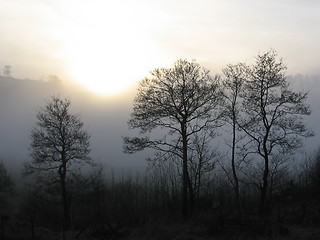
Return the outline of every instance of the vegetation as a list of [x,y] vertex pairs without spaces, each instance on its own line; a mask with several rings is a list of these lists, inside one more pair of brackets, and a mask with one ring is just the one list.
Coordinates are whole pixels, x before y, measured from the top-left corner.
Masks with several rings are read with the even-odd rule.
[[263,171],[262,184],[259,186],[261,194],[260,201],[260,213],[266,213],[265,203],[269,186],[270,161],[280,155],[289,154],[301,147],[302,142],[301,137],[310,137],[313,133],[305,127],[302,116],[311,114],[310,106],[306,102],[308,93],[295,92],[290,89],[285,76],[285,66],[282,59],[277,60],[277,55],[274,50],[257,56],[256,62],[249,70],[244,84],[243,99],[243,112],[238,126],[243,130],[250,140],[245,147],[245,151],[246,158],[252,154],[258,155],[263,158]]
[[91,164],[91,159],[89,158],[90,146],[88,133],[82,129],[84,124],[77,115],[70,114],[69,109],[71,103],[69,99],[63,99],[54,96],[46,106],[37,113],[37,122],[31,134],[31,149],[32,162],[25,162],[24,170],[26,175],[36,175],[38,184],[52,192],[60,193],[63,206],[64,220],[64,228],[69,230],[71,223],[71,215],[70,211],[71,199],[71,194],[70,189],[77,185],[80,179],[79,174],[79,168],[84,164]]
[[228,65],[224,70],[223,68],[224,78],[222,84],[225,90],[224,94],[225,102],[226,123],[231,126],[231,144],[229,144],[231,151],[231,160],[232,180],[230,181],[234,189],[237,207],[238,212],[241,213],[240,191],[239,180],[237,169],[236,156],[236,150],[237,144],[241,138],[238,137],[238,122],[240,110],[240,94],[242,93],[244,82],[246,77],[247,69],[246,65],[241,63],[234,65]]
[[153,78],[145,78],[140,84],[137,97],[134,100],[133,112],[129,121],[129,126],[134,129],[140,129],[142,133],[147,133],[160,128],[163,132],[165,128],[168,132],[160,138],[152,139],[148,136],[142,137],[124,138],[125,144],[125,152],[131,153],[148,148],[163,152],[157,157],[167,159],[171,157],[181,159],[182,173],[182,187],[183,191],[182,202],[182,209],[183,215],[186,219],[189,211],[192,215],[193,210],[194,190],[192,185],[188,163],[192,158],[190,155],[190,149],[193,141],[198,143],[199,135],[205,132],[213,136],[215,129],[222,125],[221,117],[222,113],[219,108],[222,104],[222,91],[219,86],[218,77],[211,77],[208,71],[195,63],[184,60],[178,60],[172,68],[164,69],[157,69],[151,72]]
[[[138,136],[124,138],[124,151],[131,154],[148,148],[154,150],[154,156],[147,159],[149,168],[143,173],[122,172],[118,174],[93,163],[90,157],[89,134],[83,128],[84,124],[78,116],[70,113],[70,100],[54,97],[36,113],[37,121],[31,133],[31,150],[32,162],[25,162],[24,171],[29,181],[12,210],[4,212],[1,207],[1,239],[207,239],[250,239],[281,238],[307,239],[309,230],[320,226],[320,156],[319,151],[299,160],[289,160],[302,144],[302,138],[312,136],[313,132],[305,126],[304,116],[310,115],[310,108],[306,101],[309,94],[293,91],[286,80],[284,63],[273,50],[257,56],[255,63],[251,66],[241,63],[227,66],[223,71],[223,76],[211,76],[209,71],[194,62],[179,60],[170,68],[157,69],[151,72],[151,76],[141,81],[128,124],[132,128],[140,131]],[[13,183],[4,165],[0,161],[0,194],[6,189],[13,189]],[[315,236],[320,236],[320,232],[314,232]]]
[[12,178],[8,172],[6,167],[2,160],[0,162],[0,212],[5,211],[8,203],[7,202],[8,198],[14,193],[14,184]]

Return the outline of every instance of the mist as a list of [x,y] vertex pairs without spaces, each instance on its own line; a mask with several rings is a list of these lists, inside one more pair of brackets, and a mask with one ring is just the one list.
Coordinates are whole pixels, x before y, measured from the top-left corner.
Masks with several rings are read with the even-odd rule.
[[81,119],[85,123],[85,128],[91,136],[90,140],[91,144],[91,156],[95,162],[100,163],[108,167],[116,169],[131,169],[144,168],[145,163],[143,154],[129,155],[122,153],[122,137],[129,134],[127,123],[131,110],[132,100],[134,96],[134,92],[128,92],[116,97],[107,97],[97,96],[93,93],[80,88],[76,86],[65,85],[61,82],[40,81],[32,80],[24,80],[0,76],[0,107],[1,111],[0,118],[0,158],[4,161],[11,171],[19,173],[21,170],[23,162],[30,160],[29,152],[30,138],[31,130],[36,121],[36,114],[39,109],[44,106],[51,96],[57,95],[71,99],[71,108],[73,114],[79,114]]
[[[163,162],[144,171],[148,165],[145,159],[153,156],[153,151],[144,151],[129,155],[123,153],[123,136],[137,136],[138,132],[129,129],[127,125],[132,109],[132,104],[137,91],[133,90],[111,97],[97,95],[76,85],[66,84],[54,76],[42,81],[0,76],[0,171],[7,167],[9,171],[8,179],[12,178],[14,183],[6,185],[0,199],[2,235],[14,236],[18,239],[23,239],[31,232],[39,236],[56,236],[49,239],[60,239],[61,234],[68,236],[83,234],[80,239],[92,239],[92,236],[118,236],[110,239],[151,239],[149,231],[155,236],[163,236],[155,239],[169,239],[167,236],[187,234],[195,236],[204,236],[208,239],[219,234],[223,236],[231,232],[232,236],[242,236],[243,233],[269,237],[270,232],[276,236],[295,234],[303,224],[301,219],[312,227],[313,219],[320,214],[313,209],[318,198],[308,194],[319,188],[312,180],[316,176],[312,165],[319,156],[319,138],[320,128],[318,122],[320,115],[318,90],[320,86],[320,76],[295,75],[287,77],[288,82],[295,91],[309,92],[308,102],[312,110],[312,114],[304,118],[306,127],[313,129],[315,136],[304,140],[304,147],[296,151],[294,156],[286,156],[287,164],[271,170],[276,177],[272,177],[272,198],[268,199],[268,204],[274,206],[274,222],[265,220],[257,221],[259,196],[259,176],[255,176],[254,168],[251,169],[253,174],[249,179],[242,176],[244,180],[241,184],[240,193],[242,206],[235,204],[232,184],[224,167],[218,163],[224,161],[224,155],[229,153],[227,135],[223,133],[223,128],[219,129],[221,133],[210,144],[220,152],[210,172],[202,172],[201,189],[194,199],[196,213],[181,230],[180,224],[185,222],[179,212],[184,209],[181,204],[181,174],[178,167],[170,161]],[[30,160],[29,148],[31,141],[31,131],[36,121],[36,113],[49,102],[52,96],[71,99],[70,114],[78,114],[85,125],[84,130],[90,134],[91,159],[99,165],[96,169],[89,165],[83,176],[70,183],[70,197],[72,205],[69,225],[65,224],[62,212],[62,201],[55,185],[48,185],[46,190],[42,190],[43,180],[50,180],[44,175],[42,179],[22,179],[23,163]],[[237,215],[237,207],[250,217],[247,219]],[[293,214],[284,214],[285,222],[279,218],[279,214],[290,210]],[[303,211],[304,218],[300,216],[301,206],[313,212]],[[61,223],[71,228],[66,232],[63,225],[61,230]],[[152,133],[162,135],[161,128]],[[274,226],[280,225],[280,229],[270,230]],[[307,234],[309,230],[303,230],[302,237]],[[138,238],[129,238],[137,234]],[[33,180],[35,185],[29,185]],[[171,234],[170,229],[176,229]],[[144,238],[138,236],[149,236]]]
[[[48,81],[24,80],[13,78],[6,78],[0,75],[0,107],[1,111],[0,118],[0,157],[7,165],[12,172],[20,173],[24,161],[30,160],[29,151],[31,129],[35,123],[36,119],[36,113],[46,102],[53,95],[57,95],[70,98],[72,113],[79,114],[82,120],[85,124],[85,128],[91,136],[90,140],[91,144],[91,156],[95,162],[103,164],[108,168],[120,170],[131,170],[144,169],[146,165],[145,157],[152,156],[152,151],[146,151],[130,155],[122,153],[122,136],[127,136],[137,133],[128,129],[127,122],[130,117],[132,109],[132,102],[136,92],[134,90],[122,94],[116,97],[106,97],[98,96],[93,93],[74,85],[65,85],[60,81]],[[306,140],[303,148],[299,150],[298,155],[315,151],[319,146],[320,127],[318,123],[320,118],[320,110],[318,106],[320,99],[318,92],[320,88],[320,76],[297,75],[288,77],[288,81],[294,89],[302,91],[308,91],[309,95],[308,102],[311,104],[312,114],[305,119],[306,126],[314,130],[315,136]],[[223,135],[217,140],[219,147],[223,147]]]

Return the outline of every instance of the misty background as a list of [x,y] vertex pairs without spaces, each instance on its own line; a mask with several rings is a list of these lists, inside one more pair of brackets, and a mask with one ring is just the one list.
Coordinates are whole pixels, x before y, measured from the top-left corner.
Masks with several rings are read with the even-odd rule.
[[[152,156],[152,151],[146,151],[130,155],[122,153],[122,136],[133,136],[136,132],[128,129],[127,122],[130,116],[132,109],[132,101],[136,93],[135,90],[125,92],[116,97],[100,97],[87,90],[66,85],[59,79],[55,76],[50,76],[43,80],[17,79],[13,77],[8,77],[0,76],[0,157],[8,167],[11,173],[20,175],[22,167],[22,163],[30,160],[29,151],[31,129],[35,123],[36,119],[36,112],[45,105],[52,95],[58,95],[71,98],[72,113],[79,114],[85,124],[85,128],[91,136],[91,156],[95,162],[103,164],[108,169],[112,169],[116,171],[145,169],[146,165],[145,157]],[[304,91],[309,91],[309,95],[308,102],[311,106],[312,114],[305,119],[306,125],[314,130],[315,136],[305,140],[304,147],[295,155],[297,159],[306,154],[315,152],[320,145],[320,110],[319,106],[320,98],[319,92],[320,86],[320,76],[295,75],[288,77],[288,81],[295,90]],[[224,149],[225,141],[222,136],[217,136],[217,141],[221,152]]]
[[[107,239],[129,229],[129,235],[139,234],[137,239],[152,239],[151,235],[159,235],[158,239],[194,239],[184,235],[204,236],[208,233],[210,238],[217,232],[235,234],[235,239],[251,239],[242,233],[249,232],[275,233],[277,239],[284,232],[298,239],[306,239],[311,226],[318,232],[312,239],[320,239],[320,110],[319,106],[320,98],[320,0],[272,0],[268,1],[238,0],[138,0],[134,1],[122,0],[0,0],[0,172],[6,181],[4,189],[0,183],[0,239],[18,234],[24,239],[34,233],[44,239],[65,239],[64,216],[72,216],[72,233],[87,235]],[[311,107],[312,114],[303,118],[304,125],[315,133],[314,137],[304,139],[304,147],[272,164],[269,188],[267,178],[262,179],[262,161],[242,165],[241,159],[236,170],[241,178],[233,177],[229,163],[231,135],[227,135],[223,126],[220,130],[221,134],[212,141],[212,149],[218,149],[220,159],[214,159],[214,169],[197,177],[193,168],[194,185],[189,183],[190,211],[194,199],[195,213],[190,222],[181,229],[182,218],[180,211],[188,201],[185,192],[186,180],[180,172],[181,166],[173,166],[171,162],[160,164],[144,172],[148,164],[145,158],[153,156],[153,150],[147,150],[130,155],[124,154],[122,136],[137,137],[139,130],[129,130],[127,125],[139,82],[154,69],[171,67],[177,59],[195,61],[215,75],[223,75],[222,69],[229,64],[245,63],[250,66],[256,55],[272,49],[276,50],[287,68],[287,81],[295,91],[310,92],[307,101]],[[72,215],[68,214],[66,194],[60,197],[61,187],[44,184],[48,179],[22,176],[23,163],[32,161],[30,154],[31,131],[36,122],[36,114],[54,95],[71,100],[70,115],[79,114],[84,126],[83,130],[90,135],[90,157],[99,165],[77,178],[71,178],[68,184]],[[257,221],[268,188],[266,217],[271,216],[270,221]],[[221,222],[222,218],[241,221]],[[264,183],[265,188],[261,188],[261,179]],[[151,134],[157,134],[160,128]],[[240,229],[245,225],[250,228]]]
[[[91,155],[94,160],[115,168],[143,168],[146,164],[144,160],[149,153],[139,153],[132,155],[122,154],[122,136],[138,133],[129,131],[126,123],[132,109],[132,101],[136,93],[137,82],[155,68],[169,66],[178,58],[194,59],[215,74],[220,72],[227,64],[239,61],[248,62],[259,52],[275,48],[288,66],[288,74],[293,87],[299,90],[310,91],[309,100],[312,110],[312,115],[306,119],[306,125],[314,129],[316,136],[305,141],[305,151],[312,151],[319,146],[319,99],[320,73],[319,69],[320,55],[319,1],[312,0],[304,1],[274,1],[259,2],[251,0],[239,1],[204,0],[198,1],[140,0],[132,2],[124,0],[115,1],[85,0],[81,1],[71,0],[66,1],[60,0],[16,0],[8,1],[0,0],[0,110],[0,157],[12,171],[20,172],[21,163],[29,159],[30,132],[35,121],[35,114],[50,96],[57,94],[71,99],[73,113],[79,113],[91,136]],[[122,91],[112,96],[100,96],[97,92],[104,92],[121,82]],[[12,66],[11,73],[12,78],[5,79],[2,75],[2,68],[7,65]],[[225,143],[221,140],[220,146]]]
[[40,81],[24,79],[8,78],[0,76],[0,153],[0,157],[12,172],[16,173],[20,173],[24,161],[30,160],[29,151],[31,129],[35,123],[36,119],[36,112],[45,105],[52,95],[57,95],[70,98],[72,113],[80,115],[81,120],[85,122],[85,128],[91,136],[91,157],[98,163],[103,163],[107,167],[111,167],[117,169],[129,168],[134,169],[145,166],[144,156],[138,154],[131,156],[122,153],[122,136],[128,135],[127,121],[131,110],[131,102],[134,96],[134,93],[126,93],[125,102],[122,96],[114,98],[100,98],[88,91],[71,88],[63,85],[61,81],[52,81],[48,80]]

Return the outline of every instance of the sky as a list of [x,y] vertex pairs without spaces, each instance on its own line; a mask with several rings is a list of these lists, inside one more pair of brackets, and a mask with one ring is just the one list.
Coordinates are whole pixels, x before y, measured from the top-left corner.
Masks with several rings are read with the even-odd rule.
[[140,0],[133,1],[125,0],[110,1],[103,0],[0,0],[0,69],[5,65],[12,65],[12,75],[18,78],[43,79],[50,75],[56,75],[66,83],[77,83],[97,93],[104,95],[114,95],[135,87],[137,82],[155,68],[169,66],[178,58],[195,59],[216,74],[227,64],[241,61],[250,63],[258,53],[274,49],[283,57],[288,67],[288,74],[320,74],[320,53],[320,2],[316,0],[272,0],[268,1],[244,0]]
[[[117,0],[0,0],[0,76],[5,65],[11,65],[11,75],[18,79],[46,80],[53,75],[57,76],[67,88],[61,91],[72,97],[74,112],[80,114],[90,134],[94,158],[111,164],[117,161],[120,166],[134,166],[131,156],[127,156],[122,153],[122,137],[131,134],[127,126],[138,81],[149,74],[154,68],[171,66],[173,62],[180,58],[195,60],[214,74],[219,73],[227,64],[240,62],[253,63],[255,56],[259,53],[275,49],[287,65],[289,75],[311,76],[307,85],[305,81],[298,83],[300,89],[310,90],[310,100],[314,116],[306,123],[313,127],[318,138],[309,140],[310,147],[317,148],[320,132],[317,120],[320,116],[318,91],[320,75],[320,0],[271,0],[267,1],[249,0]],[[35,84],[27,80],[24,86],[20,80],[5,89],[0,89],[1,124],[0,129],[0,158],[27,160],[30,137],[30,131],[35,120],[36,109],[45,103],[51,94],[61,90],[49,85]],[[139,164],[143,165],[145,155],[137,154],[134,158],[139,160]],[[19,145],[19,149],[12,150],[12,146]]]

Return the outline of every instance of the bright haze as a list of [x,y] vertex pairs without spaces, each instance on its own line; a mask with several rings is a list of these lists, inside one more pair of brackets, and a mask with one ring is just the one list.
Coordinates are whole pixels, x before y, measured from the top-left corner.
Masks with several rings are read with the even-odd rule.
[[[132,101],[138,81],[149,74],[150,70],[159,67],[168,67],[178,58],[194,59],[213,73],[220,73],[225,64],[241,62],[252,63],[257,54],[274,48],[284,60],[288,68],[288,75],[294,76],[294,84],[302,90],[310,90],[310,101],[314,115],[307,121],[318,135],[319,130],[317,120],[320,114],[317,106],[320,69],[320,2],[316,0],[277,0],[263,1],[245,0],[241,1],[233,0],[138,0],[134,1],[124,0],[111,1],[103,0],[0,0],[0,69],[7,65],[11,66],[11,76],[16,80],[10,84],[1,84],[0,147],[0,158],[6,161],[19,162],[28,159],[29,138],[36,111],[53,94],[60,94],[71,98],[75,113],[80,113],[92,138],[92,156],[100,161],[115,166],[134,166],[143,165],[143,155],[127,156],[122,153],[122,136],[131,134],[126,125],[132,106]],[[62,87],[46,82],[53,74],[62,81]],[[318,136],[312,139],[312,148],[317,146]]]

